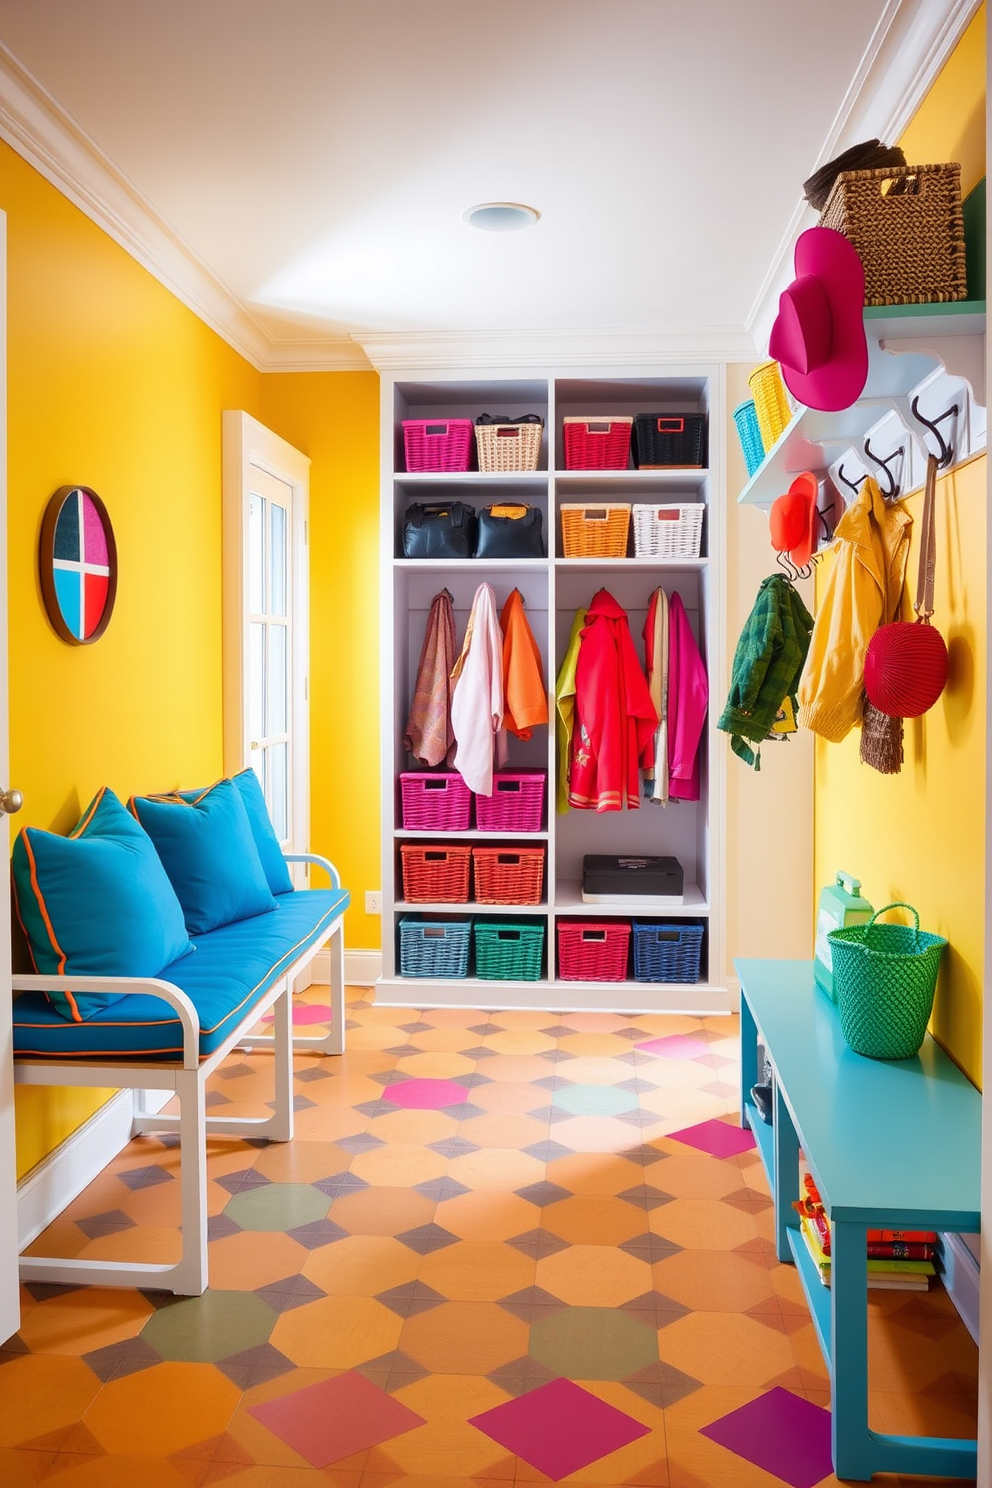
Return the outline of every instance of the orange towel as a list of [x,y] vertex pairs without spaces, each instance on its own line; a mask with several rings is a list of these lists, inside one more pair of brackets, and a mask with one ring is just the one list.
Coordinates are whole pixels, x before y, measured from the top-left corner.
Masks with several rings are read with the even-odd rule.
[[503,641],[504,728],[521,739],[530,739],[533,726],[548,722],[548,702],[540,652],[525,615],[523,595],[515,588],[504,605],[500,619]]

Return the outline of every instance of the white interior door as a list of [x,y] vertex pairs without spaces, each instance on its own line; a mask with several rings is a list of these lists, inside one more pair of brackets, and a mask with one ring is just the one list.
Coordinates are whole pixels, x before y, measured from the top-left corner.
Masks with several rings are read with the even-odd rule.
[[[285,851],[309,851],[309,580],[308,547],[309,459],[242,411],[228,411],[223,414],[224,680],[224,769],[231,774],[251,764],[262,783],[275,831]],[[306,875],[297,864],[293,877],[301,887]]]
[[277,837],[287,851],[292,841],[292,805],[294,790],[294,728],[292,684],[294,675],[293,578],[291,552],[293,486],[254,465],[249,474],[249,575],[248,598],[250,634],[247,677],[251,763],[261,781]]
[[[13,1079],[11,1043],[11,999],[10,906],[8,893],[0,893],[0,1340],[5,1340],[19,1329],[19,1299],[17,1273],[17,1221]],[[3,577],[2,601],[0,605],[0,794],[0,848],[5,862],[10,860],[10,835],[6,808],[12,803],[8,790],[9,782],[7,667],[6,440],[6,215],[0,212],[0,573]]]

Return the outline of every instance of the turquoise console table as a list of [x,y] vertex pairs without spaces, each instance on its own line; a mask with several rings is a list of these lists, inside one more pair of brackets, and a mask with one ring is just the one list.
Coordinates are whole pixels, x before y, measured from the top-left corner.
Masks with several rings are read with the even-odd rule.
[[[836,1008],[814,984],[811,961],[741,960],[736,963],[741,983],[742,1122],[751,1126],[773,1191],[777,1258],[796,1263],[831,1379],[833,1463],[837,1477],[866,1481],[879,1472],[976,1478],[976,1441],[887,1435],[869,1430],[866,1233],[870,1226],[975,1233],[980,1227],[981,1095],[928,1035],[917,1057],[895,1062],[869,1060],[852,1052],[843,1039]],[[831,1288],[822,1286],[802,1238],[792,1201],[798,1197],[798,1153],[801,1146],[832,1224]],[[758,1079],[757,1046],[759,1039],[773,1068],[773,1125],[763,1122],[748,1093]]]

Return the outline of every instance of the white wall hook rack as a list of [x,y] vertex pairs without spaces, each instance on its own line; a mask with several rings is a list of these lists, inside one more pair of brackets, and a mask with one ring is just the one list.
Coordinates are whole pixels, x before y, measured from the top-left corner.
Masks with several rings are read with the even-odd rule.
[[[899,446],[890,442],[901,424],[909,438],[900,488],[904,496],[923,483],[928,433],[910,411],[914,395],[925,416],[933,421],[957,399],[960,411],[955,417],[953,465],[985,449],[986,436],[984,359],[985,301],[869,308],[864,312],[870,365],[864,393],[851,408],[832,413],[801,407],[740,494],[739,501],[768,509],[802,469],[830,474],[836,485],[841,464],[853,481],[879,470],[864,453],[864,439],[868,436],[872,452],[886,458]],[[841,483],[839,488],[847,499],[850,489]]]

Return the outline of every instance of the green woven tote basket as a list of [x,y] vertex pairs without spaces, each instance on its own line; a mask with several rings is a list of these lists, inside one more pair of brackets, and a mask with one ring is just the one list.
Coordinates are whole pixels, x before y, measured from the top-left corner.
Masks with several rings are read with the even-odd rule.
[[[941,936],[919,930],[919,916],[913,906],[897,902],[878,910],[868,922],[827,932],[832,948],[834,980],[842,1031],[849,1046],[857,1053],[875,1059],[906,1059],[919,1052],[931,1013],[942,950],[948,942]],[[915,927],[875,923],[879,916],[896,907],[906,908],[914,915]]]

